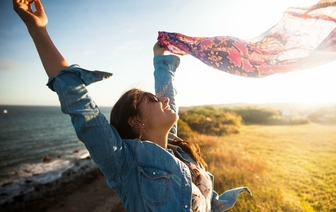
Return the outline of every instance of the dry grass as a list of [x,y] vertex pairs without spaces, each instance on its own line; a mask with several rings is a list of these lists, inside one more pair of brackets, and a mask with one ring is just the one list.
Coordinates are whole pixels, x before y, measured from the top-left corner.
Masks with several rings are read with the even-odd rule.
[[190,139],[199,142],[204,153],[205,159],[209,166],[209,171],[215,175],[215,189],[219,193],[232,188],[242,186],[248,186],[253,193],[253,196],[245,195],[241,195],[237,204],[231,211],[324,211],[336,211],[336,126],[326,126],[315,124],[306,124],[308,125],[288,126],[242,126],[240,133],[221,137],[197,135]]

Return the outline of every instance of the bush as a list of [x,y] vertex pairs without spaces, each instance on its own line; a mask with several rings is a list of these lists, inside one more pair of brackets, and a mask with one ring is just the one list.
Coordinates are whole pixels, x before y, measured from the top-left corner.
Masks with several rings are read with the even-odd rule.
[[276,109],[269,108],[249,107],[242,107],[244,108],[240,108],[228,109],[240,115],[242,118],[245,124],[251,124],[272,125],[291,125],[306,124],[310,122],[307,118],[303,117],[296,113],[292,112],[288,116],[284,116],[280,110]]
[[333,106],[327,107],[326,107],[316,111],[309,116],[309,119],[314,122],[322,124],[329,124],[331,125],[336,124],[336,105]]
[[239,132],[239,128],[242,124],[242,120],[241,116],[240,116],[235,113],[230,111],[226,111],[221,108],[207,107],[196,107],[189,110],[180,115],[180,119],[181,119],[189,125],[192,130],[197,132],[201,134],[216,135],[220,136],[226,134]]
[[187,123],[180,119],[179,118],[177,125],[178,123],[177,128],[178,126],[177,131],[177,133],[178,137],[183,138],[181,139],[187,140],[191,137],[193,132]]
[[254,107],[243,107],[245,108],[241,108],[233,109],[233,111],[240,115],[243,119],[245,124],[267,124],[272,117],[276,117],[280,115],[280,111],[278,110],[262,108]]

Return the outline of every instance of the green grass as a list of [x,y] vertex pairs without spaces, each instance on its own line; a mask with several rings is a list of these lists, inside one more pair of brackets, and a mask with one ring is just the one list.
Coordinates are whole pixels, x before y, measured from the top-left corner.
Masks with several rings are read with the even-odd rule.
[[262,126],[258,125],[242,126],[239,133],[221,137],[197,135],[190,139],[200,143],[206,160],[209,166],[209,171],[215,175],[215,190],[219,193],[232,188],[242,186],[248,186],[253,193],[252,197],[246,194],[241,194],[236,205],[231,211],[321,211],[336,211],[336,126],[331,126],[315,124],[305,124],[307,125],[283,126]]

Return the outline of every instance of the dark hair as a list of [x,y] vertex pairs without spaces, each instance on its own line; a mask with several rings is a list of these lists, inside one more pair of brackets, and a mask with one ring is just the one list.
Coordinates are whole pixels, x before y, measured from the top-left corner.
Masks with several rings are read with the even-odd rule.
[[[137,132],[129,125],[128,120],[130,117],[134,117],[138,115],[142,116],[137,108],[139,102],[145,91],[138,89],[131,89],[123,94],[113,107],[110,114],[110,124],[117,130],[119,134],[122,139],[131,139],[140,138],[139,132]],[[200,149],[198,145],[194,143],[186,141],[174,140],[170,140],[169,143],[180,147],[187,153],[191,156],[194,161],[203,165],[207,170],[207,165],[203,159],[202,160]]]
[[143,94],[145,92],[139,89],[131,89],[123,94],[113,107],[110,114],[110,124],[115,127],[122,139],[131,139],[138,138],[141,136],[136,132],[134,131],[132,127],[128,124],[128,119],[135,116],[140,115],[139,110],[137,110],[138,102]]
[[202,157],[200,146],[197,144],[196,143],[184,140],[175,139],[173,140],[169,140],[169,144],[172,144],[180,147],[185,152],[196,162],[201,165],[207,170],[208,170],[208,166],[207,164]]

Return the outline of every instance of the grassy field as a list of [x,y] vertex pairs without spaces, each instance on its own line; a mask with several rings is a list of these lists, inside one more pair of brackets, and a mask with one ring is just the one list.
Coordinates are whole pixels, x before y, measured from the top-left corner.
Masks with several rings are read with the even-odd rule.
[[254,193],[252,197],[245,193],[240,196],[236,205],[231,211],[300,211],[313,211],[336,212],[336,125],[332,126],[313,124],[291,126],[242,126],[239,133],[221,137],[197,135],[190,139],[199,142],[209,167],[209,171],[215,175],[215,189],[219,193],[235,187],[246,186]]

